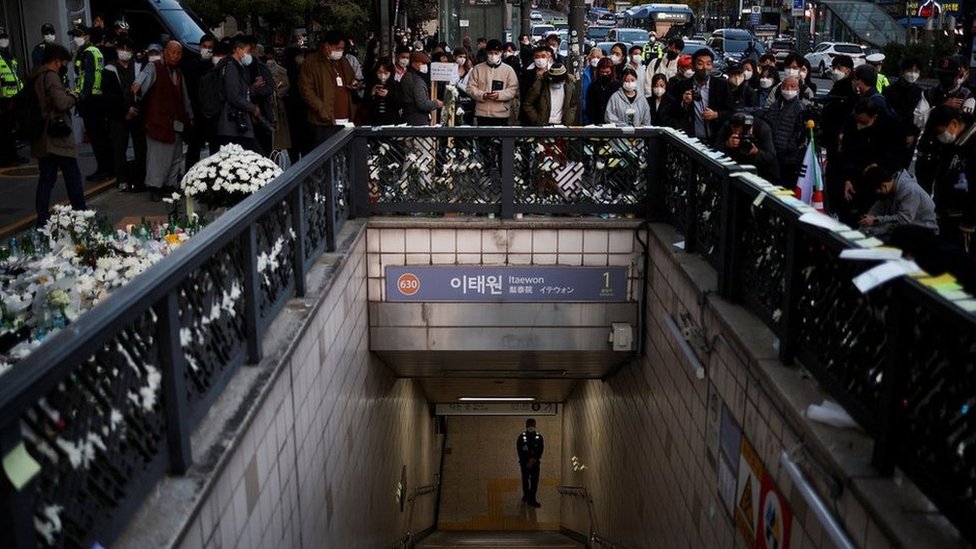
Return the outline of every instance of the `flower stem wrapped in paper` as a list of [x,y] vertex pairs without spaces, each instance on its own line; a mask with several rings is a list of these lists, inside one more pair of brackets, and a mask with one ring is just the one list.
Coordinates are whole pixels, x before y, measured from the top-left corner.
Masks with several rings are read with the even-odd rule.
[[261,188],[283,172],[281,168],[268,158],[234,144],[224,146],[215,154],[195,164],[184,176],[181,183],[185,196],[211,208],[232,207]]

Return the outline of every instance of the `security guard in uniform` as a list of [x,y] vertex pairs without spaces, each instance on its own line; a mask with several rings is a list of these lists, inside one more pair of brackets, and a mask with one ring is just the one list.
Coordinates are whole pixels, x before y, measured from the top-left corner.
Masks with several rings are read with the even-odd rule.
[[102,88],[105,66],[105,59],[101,51],[91,43],[91,30],[81,25],[69,32],[78,48],[74,63],[76,78],[75,90],[79,97],[79,110],[87,132],[97,164],[96,171],[86,177],[86,181],[102,182],[112,178],[114,172],[113,168],[112,149],[108,124],[107,106],[105,105]]
[[543,437],[536,432],[536,421],[530,417],[526,422],[526,430],[518,438],[516,444],[521,473],[523,494],[522,501],[533,507],[541,507],[536,498],[540,473],[540,463],[544,448]]
[[890,85],[890,81],[881,71],[883,62],[886,56],[882,53],[876,53],[867,56],[865,59],[868,63],[877,69],[877,83],[876,85],[878,93],[882,93],[886,87]]
[[23,87],[23,83],[18,74],[18,62],[10,53],[10,37],[6,30],[0,26],[0,166],[8,167],[28,162],[17,155],[15,131],[10,103],[12,99]]
[[655,31],[651,31],[649,34],[649,40],[644,44],[643,51],[644,62],[647,63],[655,59],[661,59],[664,55],[664,46],[657,40]]

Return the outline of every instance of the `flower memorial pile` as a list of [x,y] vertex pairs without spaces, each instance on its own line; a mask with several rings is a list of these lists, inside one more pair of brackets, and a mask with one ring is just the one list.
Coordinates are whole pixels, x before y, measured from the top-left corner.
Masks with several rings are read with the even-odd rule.
[[188,170],[181,182],[184,195],[213,209],[233,206],[258,190],[282,173],[282,169],[271,160],[252,151],[247,150],[236,144],[223,145],[218,152],[200,161]]
[[72,210],[69,206],[55,206],[47,225],[33,235],[11,241],[9,246],[0,250],[0,374],[28,354],[53,332],[63,328],[118,288],[166,256],[170,250],[186,240],[200,228],[194,220],[180,224],[175,222],[153,225],[144,220],[127,231],[115,230],[89,210]]

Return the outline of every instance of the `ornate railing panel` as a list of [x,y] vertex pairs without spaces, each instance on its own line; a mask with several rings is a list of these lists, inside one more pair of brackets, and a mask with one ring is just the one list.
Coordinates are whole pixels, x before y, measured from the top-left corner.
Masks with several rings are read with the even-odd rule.
[[781,213],[771,208],[758,208],[750,205],[747,212],[742,216],[741,233],[736,237],[741,256],[738,272],[740,296],[747,307],[775,331],[780,334],[780,321],[783,315],[786,281],[788,235],[787,222]]
[[[0,392],[0,454],[26,456],[40,463],[40,472],[18,487],[0,481],[0,524],[6,547],[91,547],[96,541],[107,546],[118,534],[149,491],[165,472],[183,473],[191,463],[190,433],[242,362],[260,360],[263,331],[288,298],[304,291],[304,278],[311,263],[335,238],[336,221],[348,211],[348,187],[351,177],[347,161],[334,165],[335,173],[322,177],[329,159],[351,146],[353,130],[347,130],[323,145],[270,184],[229,211],[167,257],[56,334],[5,374]],[[303,202],[321,206],[303,209]]]

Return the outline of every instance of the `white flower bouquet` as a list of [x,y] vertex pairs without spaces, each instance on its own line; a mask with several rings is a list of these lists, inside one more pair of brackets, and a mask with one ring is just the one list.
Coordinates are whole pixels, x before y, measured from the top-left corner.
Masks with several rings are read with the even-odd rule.
[[180,183],[185,195],[212,208],[231,207],[258,190],[283,172],[272,160],[234,144],[222,146],[217,153],[202,160],[190,168]]

